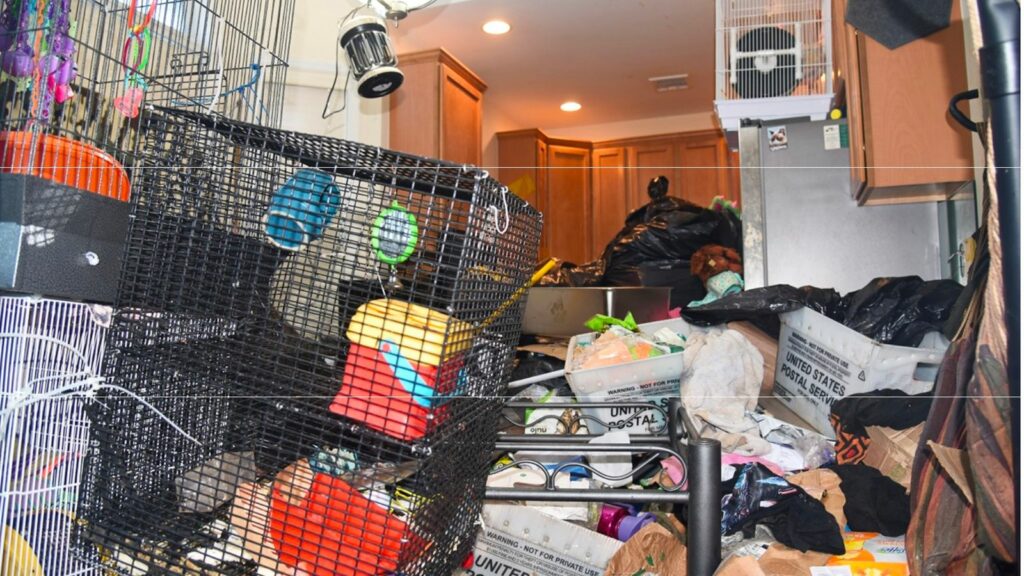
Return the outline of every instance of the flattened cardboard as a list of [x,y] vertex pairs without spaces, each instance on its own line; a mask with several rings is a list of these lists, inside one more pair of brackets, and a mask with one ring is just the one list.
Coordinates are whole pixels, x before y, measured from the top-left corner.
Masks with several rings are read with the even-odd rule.
[[888,428],[871,426],[865,429],[871,439],[871,443],[866,452],[863,463],[877,469],[909,491],[913,462],[924,424],[923,423],[905,430],[896,430]]

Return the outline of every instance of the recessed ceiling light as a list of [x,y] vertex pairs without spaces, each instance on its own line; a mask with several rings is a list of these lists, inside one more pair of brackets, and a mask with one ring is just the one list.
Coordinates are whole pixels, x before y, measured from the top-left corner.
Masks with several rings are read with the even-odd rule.
[[501,35],[509,32],[511,28],[510,24],[502,20],[493,20],[486,22],[483,26],[483,30],[487,33],[493,35]]
[[560,109],[566,112],[574,112],[579,111],[582,107],[580,103],[573,101],[568,101],[561,104]]

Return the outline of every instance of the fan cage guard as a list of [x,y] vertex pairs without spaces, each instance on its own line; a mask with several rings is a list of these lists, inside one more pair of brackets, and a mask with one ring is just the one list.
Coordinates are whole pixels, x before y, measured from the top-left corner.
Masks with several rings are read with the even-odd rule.
[[[66,137],[112,156],[130,176],[138,144],[137,121],[115,110],[115,100],[124,96],[126,89],[122,52],[128,34],[127,15],[132,0],[68,0],[77,77],[69,84],[75,95],[62,104],[47,96],[46,81],[38,72],[38,63],[46,53],[42,45],[55,35],[55,27],[43,18],[48,2],[37,0],[40,12],[27,21],[27,27],[0,31],[0,40],[16,42],[21,33],[34,51],[32,75],[24,81],[0,72],[0,171],[51,177],[76,188],[93,191],[107,187],[99,174],[78,154],[40,155],[46,135]],[[158,0],[149,31],[152,40],[149,63],[141,75],[148,86],[141,107],[164,104],[203,111],[271,126],[280,126],[294,4],[294,0],[261,0],[259,11],[247,0]],[[150,5],[148,0],[139,0],[140,21]],[[9,139],[10,133],[25,133],[15,146]],[[231,91],[249,83],[249,89]]]
[[[477,169],[433,161],[340,140],[270,129],[187,111],[162,109],[143,119],[139,181],[132,202],[132,220],[108,354],[108,380],[139,397],[104,390],[90,406],[93,448],[88,458],[78,546],[102,551],[106,568],[116,573],[291,574],[395,574],[429,576],[450,573],[470,550],[524,307],[523,290],[535,266],[542,224],[541,214]],[[379,216],[397,208],[414,218],[418,232],[409,259],[391,266],[379,258],[371,237]]]
[[737,130],[741,119],[770,119],[809,116],[813,119],[825,119],[833,101],[832,28],[831,5],[828,0],[716,0],[716,112],[725,130]]
[[98,573],[89,558],[73,554],[68,544],[71,540],[84,460],[88,448],[89,422],[85,414],[83,392],[89,388],[91,378],[100,373],[110,312],[108,307],[30,297],[0,296],[0,574],[37,574],[40,567],[48,574],[71,576]]

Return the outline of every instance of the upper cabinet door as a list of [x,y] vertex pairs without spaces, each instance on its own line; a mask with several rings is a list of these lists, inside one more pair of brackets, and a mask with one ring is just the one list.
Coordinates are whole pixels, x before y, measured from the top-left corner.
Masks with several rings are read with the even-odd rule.
[[682,137],[679,143],[679,172],[680,182],[676,189],[679,196],[702,207],[708,207],[717,195],[728,196],[731,192],[730,186],[728,150],[725,139],[716,131]]
[[408,153],[460,163],[479,165],[482,159],[482,103],[486,85],[482,80],[444,49],[436,49],[399,56],[400,67],[405,75],[405,82],[401,88],[390,96],[389,129],[389,148]]
[[605,247],[621,229],[629,212],[628,188],[625,177],[626,155],[624,147],[595,149],[592,156],[592,173],[593,201],[591,222],[593,247],[592,254],[596,257],[602,254]]
[[441,107],[440,116],[441,120],[440,147],[444,159],[453,162],[480,165],[482,157],[482,104],[483,94],[469,81],[445,64],[440,64]]
[[550,144],[548,150],[547,202],[544,216],[550,254],[577,264],[588,262],[593,256],[590,225],[590,190],[589,149]]
[[834,18],[836,22],[837,71],[844,81],[851,153],[852,192],[860,204],[879,204],[945,200],[973,178],[971,134],[953,121],[948,113],[948,104],[953,95],[967,89],[966,63],[960,2],[953,2],[950,26],[891,50],[844,22],[846,0],[834,0]]
[[629,147],[629,165],[630,201],[628,207],[630,212],[647,204],[650,200],[648,193],[648,185],[651,180],[659,176],[664,176],[669,179],[670,186],[668,194],[672,196],[679,196],[680,187],[675,149],[675,141],[671,139],[647,142]]

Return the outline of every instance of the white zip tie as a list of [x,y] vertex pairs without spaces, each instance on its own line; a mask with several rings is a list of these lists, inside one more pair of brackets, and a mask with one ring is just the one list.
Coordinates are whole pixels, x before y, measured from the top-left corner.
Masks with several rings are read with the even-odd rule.
[[[183,436],[198,446],[203,447],[202,443],[189,434],[166,415],[141,396],[120,386],[105,383],[105,378],[98,376],[93,376],[85,380],[60,387],[45,393],[35,395],[31,394],[31,385],[24,387],[18,391],[17,396],[11,395],[12,401],[5,410],[0,411],[0,437],[5,436],[7,421],[10,415],[17,410],[45,400],[54,399],[66,393],[69,396],[79,396],[89,400],[95,400],[96,392],[102,389],[108,389],[120,392],[138,401],[153,412]],[[74,389],[88,386],[88,390],[76,390]]]

